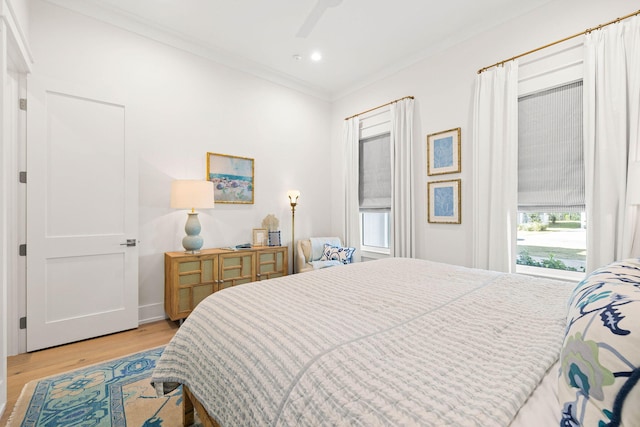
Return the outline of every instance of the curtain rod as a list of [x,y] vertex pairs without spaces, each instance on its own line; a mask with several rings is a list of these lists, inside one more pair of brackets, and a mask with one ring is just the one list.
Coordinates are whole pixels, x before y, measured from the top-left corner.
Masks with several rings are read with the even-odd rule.
[[634,16],[640,14],[640,10],[629,14],[606,23],[598,25],[598,26],[564,38],[548,44],[526,52],[496,63],[492,65],[482,68],[476,72],[479,74],[491,68],[498,66],[504,65],[504,63],[508,62],[544,49],[566,41],[592,32],[593,31],[598,30],[609,25],[614,24]]
[[392,104],[401,101],[405,99],[414,99],[414,97],[412,96],[405,96],[405,97],[395,100],[379,106],[362,112],[348,117],[343,120],[348,120],[353,118],[367,113],[375,110]]

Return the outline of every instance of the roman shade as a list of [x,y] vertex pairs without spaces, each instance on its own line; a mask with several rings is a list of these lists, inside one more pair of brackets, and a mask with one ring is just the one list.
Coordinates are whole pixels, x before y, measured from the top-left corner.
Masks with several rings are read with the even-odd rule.
[[391,207],[391,170],[390,147],[390,136],[388,133],[359,141],[359,205],[361,211],[374,211],[389,210]]
[[572,83],[519,98],[518,107],[518,210],[525,212],[581,212],[585,210],[585,182],[583,136],[583,112],[582,81]]

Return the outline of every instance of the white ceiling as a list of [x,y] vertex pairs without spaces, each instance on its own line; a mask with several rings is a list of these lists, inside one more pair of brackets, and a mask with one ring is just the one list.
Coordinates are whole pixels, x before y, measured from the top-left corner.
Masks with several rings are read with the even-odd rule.
[[[244,0],[46,0],[52,3],[77,11],[210,58],[219,62],[328,100],[336,99],[345,94],[406,67],[432,54],[519,15],[523,14],[552,0]],[[322,52],[323,60],[312,62],[309,57],[313,51]],[[300,61],[293,58],[296,54],[301,56]],[[301,30],[309,35],[299,34]]]

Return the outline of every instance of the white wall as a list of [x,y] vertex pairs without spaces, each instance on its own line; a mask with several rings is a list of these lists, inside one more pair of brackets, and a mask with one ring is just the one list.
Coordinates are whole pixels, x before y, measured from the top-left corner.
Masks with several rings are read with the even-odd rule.
[[206,153],[211,152],[255,158],[255,203],[251,205],[218,204],[215,209],[199,213],[205,247],[227,246],[252,241],[252,228],[260,227],[263,217],[272,213],[279,217],[283,244],[289,244],[291,237],[291,214],[286,192],[293,188],[301,191],[296,217],[296,237],[330,233],[330,189],[322,175],[331,165],[329,123],[330,105],[326,102],[231,69],[208,60],[150,40],[39,0],[31,2],[30,43],[35,61],[33,75],[65,81],[79,86],[106,88],[115,91],[126,101],[127,141],[136,144],[139,152],[139,236],[140,243],[139,276],[140,320],[145,321],[163,317],[164,252],[180,250],[187,212],[169,209],[170,182],[174,179],[204,179],[206,174]]
[[[520,18],[515,19],[420,62],[390,77],[343,97],[334,103],[332,109],[332,148],[335,158],[342,153],[341,139],[343,118],[404,96],[413,95],[415,99],[415,157],[417,258],[470,266],[472,262],[472,155],[472,114],[475,78],[478,70],[484,67],[636,11],[638,7],[625,0],[556,0]],[[432,177],[426,177],[426,135],[457,127],[462,127],[462,173]],[[426,181],[462,178],[462,225],[427,224],[426,199]],[[334,225],[341,224],[344,194],[340,179],[333,182]],[[343,166],[333,163],[334,176],[340,174]]]

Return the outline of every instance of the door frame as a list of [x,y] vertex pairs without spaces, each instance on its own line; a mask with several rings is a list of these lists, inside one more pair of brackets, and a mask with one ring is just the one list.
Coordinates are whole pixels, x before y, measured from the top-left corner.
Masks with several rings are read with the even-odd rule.
[[10,137],[4,152],[9,154],[10,158],[5,164],[7,181],[6,190],[9,208],[6,213],[8,232],[6,238],[8,249],[6,259],[8,283],[6,296],[7,300],[7,357],[26,352],[26,329],[20,329],[20,318],[26,317],[26,257],[19,256],[18,249],[19,245],[26,242],[26,186],[18,181],[19,171],[26,171],[26,111],[17,109],[18,98],[26,98],[26,74],[12,71],[17,86],[15,92],[10,93],[11,98],[9,105],[15,105],[14,111],[7,112],[9,129]]
[[[10,78],[9,73],[16,74],[18,82],[25,82],[27,74],[31,72],[32,56],[17,18],[9,3],[3,0],[0,4],[0,85],[2,89],[0,97],[0,163],[0,188],[4,190],[0,196],[0,417],[6,409],[7,392],[6,381],[6,356],[18,351],[12,345],[17,341],[19,321],[10,309],[15,306],[13,298],[19,286],[14,279],[19,268],[16,249],[8,238],[9,230],[17,230],[20,212],[13,208],[10,198],[18,192],[19,183],[16,176],[11,173],[18,168],[18,160],[12,155],[18,151],[19,143],[15,136],[20,135],[18,122],[20,115],[16,111],[17,99],[12,99],[15,91],[5,91]],[[22,88],[17,90],[22,94]]]

